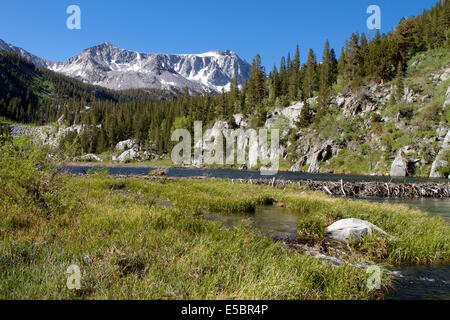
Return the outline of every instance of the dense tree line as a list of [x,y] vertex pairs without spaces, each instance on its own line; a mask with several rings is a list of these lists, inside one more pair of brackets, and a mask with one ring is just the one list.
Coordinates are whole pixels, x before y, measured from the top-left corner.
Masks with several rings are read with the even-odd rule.
[[[140,102],[150,100],[162,100],[174,97],[176,93],[172,92],[153,89],[143,90],[131,90],[117,91],[87,84],[71,78],[53,72],[43,68],[36,68],[34,64],[14,53],[3,51],[0,55],[0,115],[14,121],[39,124],[54,121],[64,113],[68,115],[67,110],[77,110],[75,106],[81,107],[96,101],[122,103],[131,101]],[[77,116],[71,115],[67,120],[72,121]]]
[[[258,54],[252,61],[250,79],[239,86],[236,78],[232,81],[230,91],[217,94],[208,93],[201,95],[191,94],[187,89],[175,96],[170,93],[153,90],[114,91],[89,85],[42,69],[37,69],[31,64],[13,54],[3,53],[0,57],[0,115],[18,121],[39,123],[53,121],[62,115],[68,124],[84,124],[87,128],[79,139],[81,151],[99,153],[113,149],[118,141],[133,138],[143,147],[151,147],[160,153],[169,152],[171,131],[177,128],[192,128],[194,121],[202,121],[205,126],[210,126],[217,119],[231,120],[234,114],[241,113],[248,117],[252,126],[258,126],[264,123],[267,112],[272,106],[285,106],[294,101],[304,101],[314,96],[319,96],[314,117],[319,118],[327,113],[330,95],[335,91],[347,88],[355,90],[368,81],[384,83],[402,75],[405,71],[408,59],[416,53],[437,47],[449,45],[449,0],[444,0],[437,3],[432,9],[423,11],[419,16],[401,20],[395,30],[385,34],[378,33],[371,39],[364,34],[354,33],[345,43],[338,60],[335,51],[326,40],[320,61],[315,52],[310,48],[305,63],[301,65],[299,45],[293,56],[282,57],[279,66],[275,66],[268,75],[261,64],[261,58]],[[303,109],[299,126],[308,126],[312,119],[309,104]]]

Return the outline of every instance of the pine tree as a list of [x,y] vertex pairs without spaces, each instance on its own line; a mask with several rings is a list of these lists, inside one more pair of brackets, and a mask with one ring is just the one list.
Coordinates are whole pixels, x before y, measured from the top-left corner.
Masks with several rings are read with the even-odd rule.
[[303,106],[301,110],[300,116],[298,122],[298,127],[303,128],[307,127],[310,125],[311,121],[311,110],[308,102],[305,99]]
[[353,89],[359,88],[362,82],[362,69],[363,61],[361,53],[361,49],[359,43],[359,38],[357,33],[353,33],[351,37],[347,50],[346,59],[348,79]]
[[412,17],[406,20],[404,18],[397,27],[394,34],[394,39],[398,45],[402,59],[402,63],[404,67],[406,66],[408,50],[415,44],[415,32],[414,21]]
[[281,58],[280,67],[280,73],[279,71],[280,77],[280,96],[284,96],[288,94],[288,76],[285,58],[283,57]]
[[404,93],[404,82],[403,77],[404,79],[404,74],[403,65],[401,61],[399,61],[398,64],[397,68],[397,72],[395,84],[396,88],[395,94],[395,98],[397,103],[401,103]]
[[309,49],[308,57],[307,61],[306,68],[304,83],[304,90],[306,98],[310,98],[312,97],[317,86],[316,75],[316,58],[314,53],[312,49]]
[[270,100],[274,102],[276,99],[276,98],[280,96],[281,88],[281,80],[279,74],[275,65],[274,64],[273,70],[270,77],[271,81],[270,88],[270,92],[269,97],[270,95]]
[[298,95],[299,87],[299,81],[300,61],[300,57],[299,46],[297,43],[294,59],[291,64],[291,67],[289,71],[289,98],[291,101],[297,99]]
[[330,92],[331,64],[331,56],[328,39],[325,43],[322,58],[322,63],[320,67],[320,73],[319,94],[318,113],[317,115],[320,119],[327,111]]
[[361,63],[360,74],[363,78],[364,77],[367,75],[367,67],[366,62],[367,64],[368,50],[369,52],[368,42],[366,37],[364,33],[362,33],[360,40],[360,49]]
[[263,100],[265,96],[265,82],[266,78],[264,70],[261,64],[261,60],[259,55],[256,55],[252,63],[250,75],[249,85],[248,92],[248,102],[253,112],[258,115],[258,119],[262,122],[266,121],[265,116],[266,118],[265,108],[263,104]]

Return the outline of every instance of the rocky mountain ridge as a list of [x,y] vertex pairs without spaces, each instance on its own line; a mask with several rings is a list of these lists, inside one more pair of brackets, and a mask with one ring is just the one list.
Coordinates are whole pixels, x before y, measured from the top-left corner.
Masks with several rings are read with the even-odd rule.
[[212,51],[201,54],[174,54],[142,53],[121,49],[107,42],[103,43],[85,50],[79,54],[63,62],[53,62],[42,59],[22,49],[6,43],[0,39],[0,51],[4,50],[17,53],[32,62],[39,67],[44,67],[61,74],[75,78],[84,82],[112,89],[120,90],[145,88],[166,89],[175,88],[179,90],[186,88],[195,93],[228,91],[235,75],[239,86],[249,78],[250,66],[247,62],[232,51]]

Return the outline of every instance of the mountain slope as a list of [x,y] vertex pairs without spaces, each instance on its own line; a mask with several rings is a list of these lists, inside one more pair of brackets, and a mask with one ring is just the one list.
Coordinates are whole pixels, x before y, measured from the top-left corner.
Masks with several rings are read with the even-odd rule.
[[56,120],[63,112],[66,107],[83,106],[94,101],[102,102],[157,101],[171,99],[178,93],[167,90],[147,89],[116,91],[84,83],[72,78],[51,71],[44,68],[38,68],[29,60],[14,52],[0,51],[0,116],[15,121],[22,122],[45,123]]
[[28,52],[21,48],[8,44],[1,39],[0,40],[0,52],[2,51],[6,51],[13,52],[25,58],[34,64],[38,67],[47,67],[48,63],[47,61],[36,56]]
[[202,93],[208,91],[220,92],[223,90],[228,91],[233,78],[235,75],[240,86],[250,76],[250,65],[244,60],[231,51],[213,51],[201,54],[151,54],[141,53],[120,49],[106,42],[90,48],[64,62],[53,62],[44,60],[20,48],[7,44],[0,39],[0,51],[5,50],[19,54],[39,67],[45,67],[51,70],[77,79],[87,83],[101,86],[106,88],[119,90],[145,88],[168,89],[172,88],[183,89],[187,87],[190,91]]

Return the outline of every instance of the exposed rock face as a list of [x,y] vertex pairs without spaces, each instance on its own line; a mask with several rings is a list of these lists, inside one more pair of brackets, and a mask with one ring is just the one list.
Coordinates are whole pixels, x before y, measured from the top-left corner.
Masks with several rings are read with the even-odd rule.
[[442,69],[440,72],[434,73],[432,73],[429,79],[429,80],[437,82],[441,82],[446,81],[449,79],[450,75],[450,68],[444,68],[446,69]]
[[136,143],[134,140],[130,139],[128,140],[118,142],[115,149],[117,151],[122,151],[134,148],[136,144]]
[[321,153],[320,151],[315,153],[314,153],[312,157],[309,159],[308,160],[310,164],[308,171],[308,173],[319,173],[320,171],[320,167],[318,163],[320,161],[319,158]]
[[[279,157],[284,153],[285,149],[281,145],[274,153],[270,145],[271,141],[268,134],[266,139],[262,139],[257,129],[245,129],[244,125],[246,125],[241,115],[234,115],[235,121],[242,126],[237,129],[230,129],[229,124],[225,121],[216,121],[211,129],[213,129],[211,137],[206,136],[207,132],[203,132],[203,139],[195,142],[195,149],[202,149],[203,155],[202,159],[197,159],[194,154],[191,161],[191,165],[195,167],[201,167],[205,162],[205,152],[209,155],[211,151],[217,147],[224,148],[223,159],[223,163],[225,163],[227,156],[233,154],[231,147],[228,149],[227,141],[232,141],[234,138],[235,144],[233,165],[238,160],[244,160],[246,163],[237,163],[243,168],[249,169],[257,167],[260,164],[264,165],[264,162],[269,160],[271,164],[277,163]],[[218,132],[222,135],[222,141],[215,139]],[[246,156],[244,158],[240,159],[240,155]],[[215,161],[220,159],[211,159]]]
[[[299,102],[285,108],[278,108],[276,109],[272,112],[268,114],[268,121],[272,119],[274,123],[278,118],[279,116],[283,116],[287,118],[289,121],[290,128],[295,128],[295,124],[298,120],[301,113],[302,107],[303,109],[304,104],[303,102]],[[266,123],[266,127],[268,127],[267,125]]]
[[430,178],[444,178],[443,174],[438,170],[439,168],[444,167],[448,165],[448,162],[444,160],[436,159],[432,164],[432,165],[430,173]]
[[101,158],[94,154],[87,154],[78,158],[78,160],[83,161],[90,161],[103,162],[103,160]]
[[350,242],[361,242],[365,236],[370,235],[375,231],[379,232],[383,235],[388,235],[383,230],[371,223],[367,221],[358,219],[351,218],[337,221],[331,225],[326,229],[327,234],[325,235],[329,238],[335,240],[340,241],[347,244]]
[[131,139],[127,140],[121,141],[116,145],[116,151],[122,153],[118,156],[112,156],[112,161],[119,161],[120,163],[124,163],[130,161],[138,160],[139,161],[143,161],[151,159],[156,159],[160,157],[150,150],[140,148],[136,141]]
[[88,83],[118,90],[144,88],[168,89],[173,88],[180,90],[187,88],[194,92],[200,92],[213,91],[218,92],[229,90],[233,77],[236,76],[238,84],[242,85],[243,81],[249,79],[250,64],[231,51],[212,51],[201,54],[175,54],[141,53],[120,49],[107,42],[102,43],[88,49],[64,62],[56,62],[47,61],[29,53],[23,49],[7,44],[0,39],[0,51],[5,50],[14,52],[24,57],[39,67],[44,67],[56,72],[75,78]]
[[449,165],[448,160],[444,158],[445,153],[449,152],[450,150],[450,130],[447,130],[447,133],[442,144],[442,147],[435,160],[432,165],[430,173],[430,178],[444,178],[443,174],[438,170],[439,168],[444,167]]
[[9,127],[10,135],[15,138],[29,136],[33,135],[33,133],[35,129],[34,127],[23,125],[10,125]]
[[5,51],[13,52],[23,57],[34,64],[38,67],[46,67],[48,63],[44,60],[28,52],[21,48],[13,46],[13,45],[7,43],[0,39],[0,52],[4,50]]
[[407,87],[405,87],[404,90],[403,101],[407,103],[413,103],[417,101],[418,99],[418,94],[414,92],[411,88]]
[[449,86],[446,92],[446,99],[443,105],[443,108],[441,109],[445,110],[449,105],[450,107],[450,88]]
[[25,125],[10,125],[9,127],[11,136],[16,137],[22,137],[31,138],[34,142],[39,144],[48,145],[52,147],[57,147],[61,138],[71,132],[77,132],[78,134],[84,130],[84,126],[78,125],[67,126],[63,124],[59,123],[37,127]]
[[128,161],[137,160],[141,159],[140,158],[138,152],[133,149],[131,149],[122,153],[117,159],[120,163],[124,163]]
[[399,151],[397,155],[397,156],[392,164],[390,172],[390,176],[393,177],[406,177],[407,175],[408,164],[407,162],[402,155],[402,151]]
[[299,171],[301,167],[305,165],[308,159],[306,156],[304,156],[300,158],[290,169],[291,172],[297,172]]
[[245,119],[243,114],[236,114],[234,115],[233,116],[234,120],[236,125],[241,128],[244,128],[248,127],[248,124],[246,120]]
[[290,169],[290,171],[295,172],[300,170],[300,168],[306,165],[309,165],[308,169],[308,173],[319,173],[321,168],[320,169],[319,162],[330,160],[331,157],[336,156],[340,149],[338,145],[334,141],[330,140],[324,141],[317,138],[315,134],[310,134],[300,138],[302,148],[298,149],[297,152],[301,155],[299,159]]

